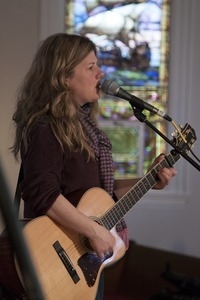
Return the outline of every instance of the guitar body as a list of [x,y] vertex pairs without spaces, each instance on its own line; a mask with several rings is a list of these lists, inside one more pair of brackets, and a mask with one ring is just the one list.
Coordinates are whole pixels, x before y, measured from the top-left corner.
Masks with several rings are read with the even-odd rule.
[[[101,272],[103,268],[119,260],[125,253],[125,247],[124,243],[118,235],[114,228],[111,231],[116,241],[114,252],[112,256],[104,260],[99,259],[94,252],[89,249],[86,245],[86,240],[82,237],[69,230],[66,230],[46,216],[42,216],[32,220],[23,229],[24,236],[28,246],[33,264],[39,281],[44,294],[45,300],[53,300],[57,299],[62,300],[74,300],[81,299],[94,300],[97,292]],[[100,188],[92,188],[85,193],[81,199],[77,208],[86,215],[92,218],[99,220],[101,216],[115,204],[113,200],[107,192]],[[19,268],[17,267],[19,276],[21,279]]]

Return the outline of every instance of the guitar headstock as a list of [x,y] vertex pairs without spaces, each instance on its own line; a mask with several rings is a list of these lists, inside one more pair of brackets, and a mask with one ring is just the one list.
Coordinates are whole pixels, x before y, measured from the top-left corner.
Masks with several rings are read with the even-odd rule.
[[187,123],[186,123],[184,127],[181,127],[180,125],[180,130],[176,130],[176,132],[172,134],[174,143],[175,143],[176,147],[178,147],[179,148],[181,152],[185,152],[188,153],[190,149],[193,145],[196,140],[197,140],[195,132],[193,128]]

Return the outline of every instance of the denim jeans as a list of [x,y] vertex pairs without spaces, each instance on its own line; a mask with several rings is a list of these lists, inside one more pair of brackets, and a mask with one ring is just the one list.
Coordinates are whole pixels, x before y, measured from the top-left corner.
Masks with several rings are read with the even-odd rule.
[[104,276],[103,271],[100,276],[99,285],[97,293],[95,300],[103,300],[104,296]]

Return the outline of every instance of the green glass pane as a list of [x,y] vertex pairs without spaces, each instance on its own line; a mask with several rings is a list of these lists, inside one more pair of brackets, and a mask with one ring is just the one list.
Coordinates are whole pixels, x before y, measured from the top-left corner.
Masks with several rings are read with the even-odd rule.
[[130,126],[124,126],[104,127],[103,125],[103,129],[107,134],[111,140],[112,144],[112,150],[113,154],[114,166],[115,177],[124,177],[122,178],[137,177],[139,174],[139,137],[140,131],[138,127],[134,128]]
[[[76,33],[87,36],[93,40],[98,49],[98,56],[102,64],[102,69],[105,74],[105,78],[116,81],[122,88],[154,106],[162,111],[167,113],[168,105],[168,77],[169,55],[170,5],[171,0],[157,0],[151,1],[147,0],[117,1],[109,0],[105,1],[95,0],[66,0],[66,15],[65,24],[67,33]],[[115,164],[115,175],[119,177],[141,176],[149,167],[155,157],[162,152],[165,152],[166,145],[162,138],[151,129],[146,126],[138,126],[139,121],[135,117],[131,106],[127,101],[114,97],[102,94],[99,104],[99,118],[101,126],[106,131],[110,138],[113,145],[113,156]],[[165,135],[167,131],[167,124],[158,116],[145,111],[146,118],[157,127]],[[126,28],[131,24],[131,28]]]

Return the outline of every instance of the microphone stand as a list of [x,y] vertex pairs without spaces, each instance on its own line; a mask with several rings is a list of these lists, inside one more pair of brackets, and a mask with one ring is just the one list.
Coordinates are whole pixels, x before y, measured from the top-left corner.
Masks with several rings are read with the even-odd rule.
[[144,122],[145,123],[158,134],[169,144],[175,149],[171,151],[172,156],[173,155],[176,155],[176,153],[180,154],[183,157],[192,165],[199,171],[200,171],[200,165],[199,165],[190,157],[181,149],[175,145],[172,141],[156,128],[152,123],[148,121],[146,116],[142,113],[143,109],[134,106],[133,103],[129,102],[133,110],[135,116],[140,122]]

